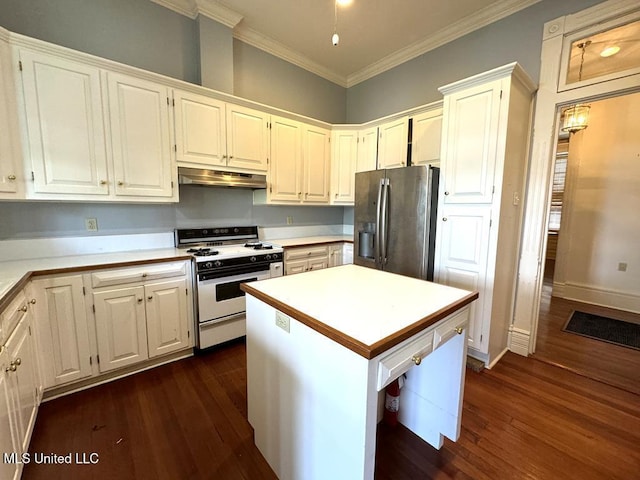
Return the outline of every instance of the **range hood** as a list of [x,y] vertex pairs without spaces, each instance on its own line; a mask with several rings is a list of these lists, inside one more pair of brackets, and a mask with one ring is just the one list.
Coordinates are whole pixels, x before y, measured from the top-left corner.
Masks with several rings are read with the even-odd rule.
[[217,187],[250,188],[248,189],[265,189],[267,185],[266,179],[266,175],[239,173],[216,170],[199,169],[180,167],[178,169],[178,183],[188,185],[197,185]]

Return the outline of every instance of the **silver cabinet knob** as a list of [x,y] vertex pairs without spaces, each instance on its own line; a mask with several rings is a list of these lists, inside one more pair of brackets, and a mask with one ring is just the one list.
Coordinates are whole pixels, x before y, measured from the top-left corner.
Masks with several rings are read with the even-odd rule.
[[28,311],[28,307],[25,305],[24,305],[17,310],[19,311],[26,312]]
[[442,221],[443,220],[445,222],[448,220],[447,217],[443,217]]
[[450,195],[449,194],[449,191],[445,191],[444,194],[446,196]]
[[34,298],[30,300],[29,303],[32,304],[36,304],[36,299]]

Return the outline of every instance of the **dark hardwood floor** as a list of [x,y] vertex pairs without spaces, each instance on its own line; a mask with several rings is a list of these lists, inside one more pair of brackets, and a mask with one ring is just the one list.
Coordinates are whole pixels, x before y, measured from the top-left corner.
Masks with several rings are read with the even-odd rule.
[[533,358],[565,368],[574,372],[629,391],[640,395],[640,350],[612,344],[567,332],[562,330],[573,310],[577,310],[626,321],[640,323],[640,315],[632,313],[563,299],[551,296],[552,291],[553,263],[547,262],[541,302],[536,349]]
[[[509,353],[493,369],[477,373],[467,370],[461,437],[456,443],[446,440],[442,450],[435,450],[403,427],[391,428],[381,425],[378,431],[376,479],[409,479],[578,479],[585,480],[638,478],[640,465],[640,398],[634,394],[536,360]],[[271,479],[276,477],[253,444],[251,429],[246,419],[246,379],[245,346],[240,341],[208,354],[180,361],[45,403],[41,406],[30,448],[31,453],[99,453],[99,462],[94,465],[26,465],[23,478],[27,480],[86,479],[96,480],[145,479]]]

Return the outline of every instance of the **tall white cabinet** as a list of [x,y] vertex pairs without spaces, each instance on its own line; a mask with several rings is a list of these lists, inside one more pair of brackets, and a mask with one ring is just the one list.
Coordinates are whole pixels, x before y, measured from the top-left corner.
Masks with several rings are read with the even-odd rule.
[[0,28],[0,131],[2,135],[0,143],[0,199],[10,199],[19,198],[22,194],[24,182],[24,176],[21,167],[21,157],[17,125],[17,108],[15,100],[15,92],[13,78],[13,70],[7,31]]
[[440,88],[444,95],[441,164],[435,273],[438,282],[465,289],[480,291],[479,299],[472,305],[469,332],[469,353],[491,366],[507,350],[508,331],[513,317],[514,292],[523,209],[522,200],[526,171],[531,120],[532,95],[535,89],[534,83],[516,62]]

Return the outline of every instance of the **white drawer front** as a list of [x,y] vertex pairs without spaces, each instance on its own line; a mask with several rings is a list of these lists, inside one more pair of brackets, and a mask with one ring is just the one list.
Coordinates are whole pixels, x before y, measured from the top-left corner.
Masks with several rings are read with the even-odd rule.
[[321,246],[317,247],[285,249],[285,260],[297,260],[309,258],[311,257],[322,256],[328,257],[328,250],[327,246]]
[[0,344],[7,340],[13,330],[27,310],[27,303],[25,295],[21,290],[6,308],[0,316]]
[[139,282],[186,275],[187,269],[187,262],[174,262],[168,263],[154,264],[130,268],[99,271],[91,274],[92,287],[96,288],[122,284]]
[[406,341],[393,348],[392,352],[379,359],[378,372],[377,389],[380,390],[390,383],[399,376],[409,370],[411,367],[420,363],[422,358],[426,357],[432,351],[433,341],[433,330],[421,333],[415,338]]
[[435,328],[433,342],[433,350],[435,350],[444,344],[453,337],[459,334],[463,334],[468,325],[469,313],[469,308],[465,308],[465,309],[455,314],[441,325]]

